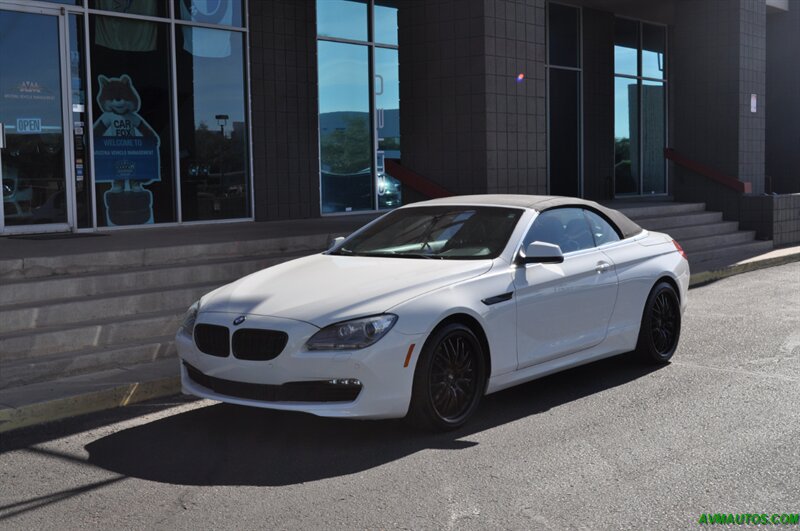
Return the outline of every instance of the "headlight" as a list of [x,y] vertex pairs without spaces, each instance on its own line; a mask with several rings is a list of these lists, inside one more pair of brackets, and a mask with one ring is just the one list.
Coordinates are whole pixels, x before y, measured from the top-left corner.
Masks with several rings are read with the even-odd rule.
[[338,323],[324,328],[312,336],[306,344],[307,350],[349,350],[365,348],[377,342],[390,330],[397,320],[397,315],[386,314]]
[[189,307],[184,317],[181,327],[181,332],[190,337],[193,335],[193,330],[195,323],[199,310],[200,305],[200,301],[198,300]]

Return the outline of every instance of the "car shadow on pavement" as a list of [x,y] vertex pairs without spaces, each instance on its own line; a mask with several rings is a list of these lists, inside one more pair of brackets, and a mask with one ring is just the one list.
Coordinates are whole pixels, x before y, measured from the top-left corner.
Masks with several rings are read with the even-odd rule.
[[426,449],[458,450],[478,445],[464,437],[546,411],[604,390],[625,384],[650,373],[659,367],[642,365],[628,354],[567,371],[485,397],[475,416],[464,428],[448,433],[426,433],[414,429],[402,421],[358,421],[321,418],[306,414],[274,411],[220,404],[192,410],[114,433],[86,445],[90,464],[122,475],[165,483],[203,486],[222,485],[278,486],[295,484],[355,473],[376,467]]

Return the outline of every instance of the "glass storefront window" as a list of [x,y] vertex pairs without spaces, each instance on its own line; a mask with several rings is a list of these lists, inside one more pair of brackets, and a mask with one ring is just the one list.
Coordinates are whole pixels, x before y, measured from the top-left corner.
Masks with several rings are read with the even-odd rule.
[[639,22],[627,19],[618,18],[615,20],[614,37],[614,70],[616,74],[621,74],[634,76],[638,76]]
[[665,73],[666,29],[662,26],[657,26],[650,24],[642,24],[642,76],[650,78],[665,79]]
[[550,3],[548,9],[548,25],[549,33],[548,37],[549,59],[549,64],[576,68],[580,66],[580,53],[579,49],[580,37],[580,11],[574,7],[558,4]]
[[641,92],[641,112],[642,178],[642,194],[662,194],[666,192],[666,170],[664,154],[664,149],[666,145],[665,130],[665,83],[644,80],[640,88]]
[[244,38],[241,33],[222,30],[184,26],[177,29],[177,66],[182,214],[185,221],[241,218],[249,216],[248,141],[246,121],[244,62]]
[[614,162],[615,190],[616,194],[634,194],[639,192],[638,137],[639,118],[638,113],[638,88],[636,79],[617,77],[615,81],[614,102],[615,115],[614,120]]
[[97,226],[120,226],[159,223],[176,221],[173,162],[172,105],[169,24],[117,18],[109,16],[91,16],[91,64],[93,95],[93,129],[97,216]]
[[133,15],[140,15],[158,17],[168,17],[168,3],[162,0],[89,0],[89,8]]
[[[5,131],[6,146],[0,150],[0,171],[3,207],[3,221],[5,226],[17,226],[68,223],[65,168],[63,100],[60,63],[59,20],[56,16],[0,10],[0,119]],[[30,40],[35,35],[35,45],[19,45]]]
[[369,65],[368,46],[322,41],[318,41],[318,67],[322,213],[343,212],[373,209],[372,155],[370,126]]
[[667,194],[666,165],[664,150],[666,143],[666,81],[665,67],[666,63],[666,27],[625,19],[615,19],[615,137],[614,141],[615,159],[615,193],[619,195],[640,194]]
[[[398,31],[398,0],[317,0],[319,119],[320,129],[321,213],[332,213],[395,208],[402,205],[402,186],[399,180],[387,172],[387,159],[400,159],[400,121]],[[364,41],[363,45],[348,41]]]
[[175,10],[175,17],[181,20],[189,21],[206,24],[241,27],[243,19],[242,12],[242,0],[175,0],[176,5]]
[[379,43],[393,45],[398,45],[398,10],[395,4],[397,0],[382,0],[376,2],[374,8],[375,41]]
[[376,160],[378,209],[394,208],[402,204],[402,189],[399,181],[385,171],[385,159],[400,159],[400,110],[399,87],[399,57],[397,49],[381,48],[375,48],[375,75],[376,79],[375,88],[377,153]]
[[362,41],[368,41],[368,3],[364,0],[317,0],[317,31],[319,36]]

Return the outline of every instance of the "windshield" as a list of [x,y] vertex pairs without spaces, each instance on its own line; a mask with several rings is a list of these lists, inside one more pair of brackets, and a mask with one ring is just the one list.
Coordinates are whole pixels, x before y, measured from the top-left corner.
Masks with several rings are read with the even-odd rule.
[[354,256],[381,256],[405,258],[449,259],[495,259],[504,248],[523,211],[519,209],[496,207],[458,206],[431,206],[399,209],[386,215],[365,231],[348,239],[332,254]]

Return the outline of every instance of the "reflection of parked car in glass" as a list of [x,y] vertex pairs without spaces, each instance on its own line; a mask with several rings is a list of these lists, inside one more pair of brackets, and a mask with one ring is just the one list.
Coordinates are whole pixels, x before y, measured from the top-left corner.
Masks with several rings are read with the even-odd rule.
[[37,224],[56,223],[62,220],[66,217],[66,193],[62,190],[49,196],[45,202],[31,211],[31,222]]
[[29,214],[33,191],[32,187],[20,187],[19,179],[14,171],[14,167],[5,169],[3,181],[3,193],[4,213],[7,220],[21,219],[26,219]]

